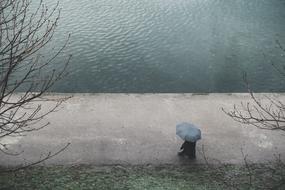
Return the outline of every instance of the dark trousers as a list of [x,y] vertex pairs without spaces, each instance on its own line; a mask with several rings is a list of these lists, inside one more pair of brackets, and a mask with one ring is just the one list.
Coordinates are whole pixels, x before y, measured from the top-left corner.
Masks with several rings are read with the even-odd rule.
[[192,158],[190,159],[196,158],[196,142],[193,142],[185,141],[182,145],[180,149],[181,150],[183,151],[179,152],[179,155],[186,155],[190,158]]

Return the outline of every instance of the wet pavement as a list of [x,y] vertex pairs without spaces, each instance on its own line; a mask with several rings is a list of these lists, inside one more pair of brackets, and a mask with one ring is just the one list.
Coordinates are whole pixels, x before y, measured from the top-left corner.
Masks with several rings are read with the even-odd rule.
[[[281,159],[284,159],[285,151],[285,132],[279,131],[267,131],[243,125],[232,120],[221,111],[222,107],[229,110],[235,104],[251,100],[247,94],[74,94],[72,98],[63,104],[60,110],[47,116],[44,121],[50,121],[51,125],[39,131],[31,133],[26,136],[2,139],[1,142],[9,144],[10,149],[16,151],[24,151],[18,157],[0,155],[0,165],[11,166],[33,162],[41,158],[50,151],[55,152],[67,144],[72,143],[65,151],[43,164],[50,165],[66,165],[89,164],[100,165],[129,164],[133,165],[144,164],[187,164],[188,160],[177,156],[177,152],[183,142],[175,133],[175,124],[182,122],[191,122],[199,126],[202,132],[202,139],[197,144],[197,158],[195,163],[204,163],[205,157],[212,163],[231,163],[238,164],[244,162],[243,155],[247,155],[248,160],[257,163],[263,163],[275,159],[277,154],[281,154]],[[285,100],[285,95],[275,94],[278,99]],[[43,102],[43,108],[46,109],[51,105]],[[63,94],[55,94],[54,98]]]

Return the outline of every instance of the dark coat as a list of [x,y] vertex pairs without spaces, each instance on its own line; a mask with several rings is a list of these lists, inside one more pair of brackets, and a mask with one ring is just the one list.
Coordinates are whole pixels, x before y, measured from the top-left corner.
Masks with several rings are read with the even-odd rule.
[[182,150],[181,154],[184,154],[190,157],[191,158],[195,158],[196,156],[196,142],[193,142],[185,141],[182,145],[180,149]]

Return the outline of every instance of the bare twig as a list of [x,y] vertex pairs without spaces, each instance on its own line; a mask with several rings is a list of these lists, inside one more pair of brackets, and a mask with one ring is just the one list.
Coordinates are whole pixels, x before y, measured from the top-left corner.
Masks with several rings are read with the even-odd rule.
[[[60,10],[57,3],[54,7],[50,9],[40,0],[37,8],[31,8],[31,0],[1,0],[0,3],[0,139],[8,136],[12,137],[25,135],[27,133],[41,129],[49,124],[49,121],[40,125],[39,123],[44,117],[53,112],[69,97],[61,98],[57,99],[45,97],[45,95],[57,81],[61,80],[66,74],[66,69],[71,56],[67,58],[66,62],[60,63],[62,65],[55,65],[53,62],[58,55],[63,52],[67,45],[69,40],[69,35],[66,41],[58,51],[48,59],[41,55],[43,49],[52,39],[60,17]],[[45,101],[51,101],[55,102],[54,106],[46,111],[43,110],[41,104]],[[8,151],[3,145],[0,149],[0,154],[17,155]],[[55,154],[49,153],[43,161],[60,153],[56,152]],[[20,91],[24,93],[16,95],[14,94]],[[31,164],[32,165],[41,162],[41,161]]]
[[71,143],[67,143],[66,145],[59,150],[53,153],[52,152],[48,152],[47,155],[44,156],[44,158],[42,158],[35,162],[29,163],[31,164],[26,164],[26,165],[11,169],[11,168],[9,169],[0,171],[0,172],[4,173],[5,172],[14,172],[20,170],[26,169],[27,168],[38,164],[43,162],[56,156],[62,152],[67,149],[70,144]]

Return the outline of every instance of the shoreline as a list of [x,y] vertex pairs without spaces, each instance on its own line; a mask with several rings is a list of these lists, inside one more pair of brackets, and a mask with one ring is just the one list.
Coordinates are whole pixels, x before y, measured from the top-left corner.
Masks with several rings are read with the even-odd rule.
[[[185,160],[178,159],[177,152],[182,142],[175,134],[175,127],[177,123],[187,121],[198,125],[202,131],[202,140],[197,142],[197,164],[203,163],[202,147],[212,164],[218,162],[229,164],[239,164],[244,162],[241,153],[241,147],[248,156],[249,161],[256,163],[263,163],[275,159],[274,155],[280,153],[284,161],[285,145],[284,131],[270,131],[262,130],[235,122],[221,111],[222,107],[228,110],[232,108],[234,104],[239,104],[243,101],[250,101],[250,96],[246,93],[197,95],[197,94],[98,94],[91,93],[77,94],[48,94],[53,97],[74,96],[63,103],[58,111],[47,116],[43,121],[50,121],[51,125],[41,130],[29,134],[25,137],[10,138],[10,146],[14,151],[24,150],[22,154],[17,157],[6,156],[0,157],[1,166],[14,166],[26,162],[32,162],[38,160],[42,154],[60,149],[67,143],[71,143],[70,147],[59,155],[45,162],[44,165],[75,165],[79,164],[104,165],[143,165],[147,164],[158,165],[170,164],[177,165],[185,164]],[[285,102],[285,94],[269,94],[264,95],[276,97]],[[43,101],[43,109],[49,108],[50,104]],[[256,94],[260,97],[265,94]]]

